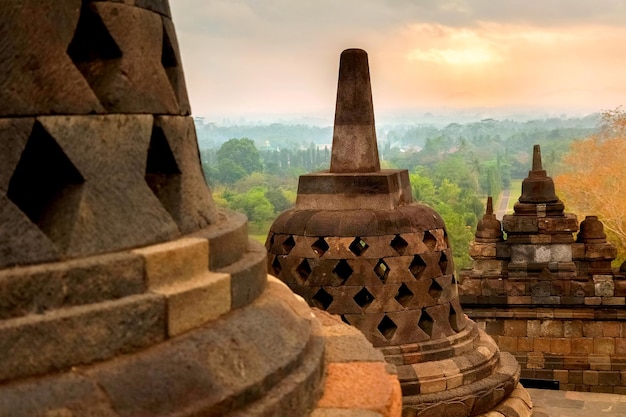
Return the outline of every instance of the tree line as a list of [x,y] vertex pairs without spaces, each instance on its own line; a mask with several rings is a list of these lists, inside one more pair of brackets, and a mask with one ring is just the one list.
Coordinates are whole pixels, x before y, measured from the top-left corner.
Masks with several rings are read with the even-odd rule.
[[[525,178],[530,168],[532,145],[541,144],[544,166],[557,182],[557,192],[566,203],[566,209],[579,215],[598,214],[613,241],[619,243],[621,253],[626,246],[626,225],[621,220],[626,207],[621,199],[622,183],[626,184],[626,164],[620,164],[619,157],[626,146],[626,117],[621,108],[581,119],[548,119],[532,122],[494,121],[490,119],[468,124],[450,124],[440,128],[421,126],[386,129],[378,134],[382,168],[403,168],[409,170],[415,200],[431,206],[441,214],[446,223],[457,268],[469,266],[468,248],[474,234],[476,225],[483,213],[486,196],[497,198],[500,191],[509,187],[511,179]],[[328,169],[330,161],[329,139],[319,135],[315,142],[282,140],[280,144],[243,137],[229,139],[217,147],[200,149],[205,175],[211,186],[218,205],[244,212],[250,219],[250,233],[262,242],[275,216],[295,203],[298,176],[306,173]],[[583,183],[580,174],[589,173],[589,183]],[[602,166],[608,171],[606,176],[597,175]],[[610,214],[602,207],[612,207]],[[591,189],[598,197],[590,196]]]

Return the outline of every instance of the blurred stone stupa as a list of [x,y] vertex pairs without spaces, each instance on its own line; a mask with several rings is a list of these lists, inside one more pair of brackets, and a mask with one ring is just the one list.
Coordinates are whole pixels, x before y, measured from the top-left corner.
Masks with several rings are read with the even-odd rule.
[[[388,374],[382,356],[351,328],[323,313],[322,322],[283,284],[267,277],[265,248],[248,240],[245,216],[216,209],[203,177],[174,28],[167,0],[82,1],[78,0],[3,1],[0,11],[0,289],[0,416],[126,417],[135,416],[290,416],[323,415],[325,408],[378,410],[380,416],[400,416],[399,389],[396,377]],[[366,368],[378,386],[376,400],[344,396],[338,386],[355,393],[373,388],[347,379]],[[338,352],[324,332],[329,327],[340,345],[347,334],[361,358]]]
[[526,391],[518,384],[520,368],[511,355],[501,353],[493,341],[464,315],[458,297],[452,255],[442,217],[430,207],[412,202],[412,193],[407,170],[381,170],[378,155],[367,53],[363,50],[349,49],[341,54],[332,153],[330,170],[301,176],[295,208],[283,212],[271,227],[266,243],[269,270],[311,304],[330,313],[341,315],[344,321],[358,328],[384,354],[387,361],[397,367],[403,394],[403,416],[434,416],[461,417],[482,415],[515,417],[531,415],[532,404]]

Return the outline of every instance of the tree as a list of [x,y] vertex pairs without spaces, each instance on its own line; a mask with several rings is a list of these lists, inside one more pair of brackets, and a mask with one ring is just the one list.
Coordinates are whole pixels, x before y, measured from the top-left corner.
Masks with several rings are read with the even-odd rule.
[[271,188],[265,191],[265,196],[270,203],[271,203],[274,208],[276,215],[287,209],[293,205],[287,198],[283,192],[280,188]]
[[256,172],[261,172],[263,169],[259,153],[255,146],[253,141],[247,138],[235,139],[229,140],[222,145],[217,152],[216,156],[217,162],[217,176],[220,181],[224,183],[231,184],[247,175]]
[[410,179],[412,190],[413,196],[416,201],[422,203],[433,206],[436,200],[435,196],[436,192],[435,187],[431,179],[421,173],[417,172],[410,174]]
[[231,208],[245,213],[250,221],[260,223],[272,220],[274,216],[274,208],[265,195],[266,190],[261,187],[255,187],[242,194],[236,194],[231,203]]
[[626,215],[626,165],[622,156],[626,154],[626,113],[620,108],[603,112],[598,133],[580,141],[573,142],[568,153],[564,156],[563,173],[555,178],[557,192],[564,201],[569,211],[574,211],[581,219],[586,215],[597,215],[603,223],[610,241],[617,246],[621,261],[626,250]]

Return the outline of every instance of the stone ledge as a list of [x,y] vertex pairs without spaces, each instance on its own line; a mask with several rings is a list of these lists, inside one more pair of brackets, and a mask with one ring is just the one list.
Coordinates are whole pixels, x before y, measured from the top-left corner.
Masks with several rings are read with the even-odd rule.
[[378,347],[384,355],[387,361],[397,366],[411,364],[428,361],[441,360],[454,357],[473,350],[475,346],[475,342],[478,337],[478,331],[474,323],[467,321],[468,325],[460,332],[446,338],[438,340],[407,344],[398,346]]
[[200,238],[205,239],[209,241],[209,269],[215,271],[237,262],[243,254],[248,250],[249,240],[247,229],[247,218],[243,214],[222,209],[217,212],[218,221],[206,228],[197,232],[187,235],[187,237]]
[[230,274],[231,300],[231,308],[234,309],[240,308],[250,304],[265,290],[267,283],[267,253],[265,249],[260,243],[250,240],[248,243],[248,248],[246,252],[242,254],[238,260],[224,268],[216,269],[215,272],[225,273]]
[[10,382],[0,385],[0,409],[13,417],[35,417],[53,410],[68,410],[78,415],[95,415],[113,417],[131,415],[168,415],[174,410],[185,410],[179,415],[185,417],[201,414],[254,417],[269,415],[283,417],[307,415],[319,398],[323,372],[323,341],[319,323],[313,319],[310,309],[281,285],[270,284],[262,296],[246,308],[239,309],[196,329],[139,352],[120,356],[96,365],[75,367],[66,372],[41,378]]
[[207,240],[196,238],[182,238],[168,242],[149,246],[133,250],[132,253],[143,257],[145,266],[144,271],[147,287],[152,290],[165,286],[169,286],[192,279],[207,272],[209,259],[209,246]]
[[142,257],[126,252],[121,252],[67,261],[4,269],[0,271],[0,321],[30,314],[40,314],[51,310],[110,300],[145,292],[143,265]]
[[432,416],[444,415],[448,417],[465,417],[487,412],[495,407],[512,392],[518,383],[520,370],[519,365],[509,353],[501,352],[500,362],[496,372],[471,384],[452,389],[434,393],[406,396],[404,398],[404,417],[414,417],[427,410]]
[[215,319],[231,310],[231,279],[230,275],[222,273],[207,272],[191,280],[157,288],[153,292],[165,296],[167,307],[167,329],[168,337],[172,337],[197,327],[207,322]]
[[0,381],[20,378],[65,370],[70,367],[109,359],[117,355],[142,349],[164,340],[166,336],[166,314],[164,297],[156,294],[143,294],[123,298],[119,300],[55,310],[46,314],[21,317],[0,322],[0,354],[4,358],[0,363]]
[[474,343],[475,349],[455,356],[450,359],[435,360],[398,367],[403,395],[408,396],[420,394],[429,394],[473,384],[482,379],[492,375],[499,366],[500,355],[497,347],[491,338],[480,330]]

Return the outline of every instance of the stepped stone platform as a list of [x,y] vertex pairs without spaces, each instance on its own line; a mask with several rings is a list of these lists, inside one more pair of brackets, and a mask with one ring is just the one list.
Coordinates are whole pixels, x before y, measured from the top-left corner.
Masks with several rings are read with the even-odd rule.
[[521,364],[523,377],[559,381],[562,390],[626,393],[626,309],[626,279],[623,271],[612,269],[611,264],[616,255],[616,248],[608,241],[601,222],[596,216],[588,216],[578,225],[576,215],[564,212],[564,204],[557,198],[553,181],[542,168],[540,148],[537,144],[534,149],[533,165],[522,185],[522,193],[512,215],[505,215],[502,222],[496,220],[489,200],[487,212],[478,225],[475,240],[471,245],[472,267],[461,272],[460,299],[467,314],[495,339],[500,349],[512,353]]
[[313,306],[341,317],[346,322],[359,329],[397,370],[403,397],[403,417],[447,416],[451,417],[490,416],[525,417],[532,415],[532,402],[519,382],[520,366],[511,355],[500,351],[494,341],[465,316],[459,302],[452,255],[444,222],[439,214],[429,207],[414,203],[407,170],[381,170],[378,158],[367,54],[363,50],[349,49],[341,54],[332,154],[330,171],[301,175],[295,207],[282,213],[273,224],[267,237],[268,269]]
[[347,325],[312,309],[282,283],[267,275],[265,248],[248,238],[246,217],[216,208],[203,176],[176,38],[167,1],[24,0],[2,3],[0,12],[0,180],[0,416],[21,417],[259,416],[338,416],[359,414],[383,417],[397,417],[401,414],[399,379],[375,349]]

